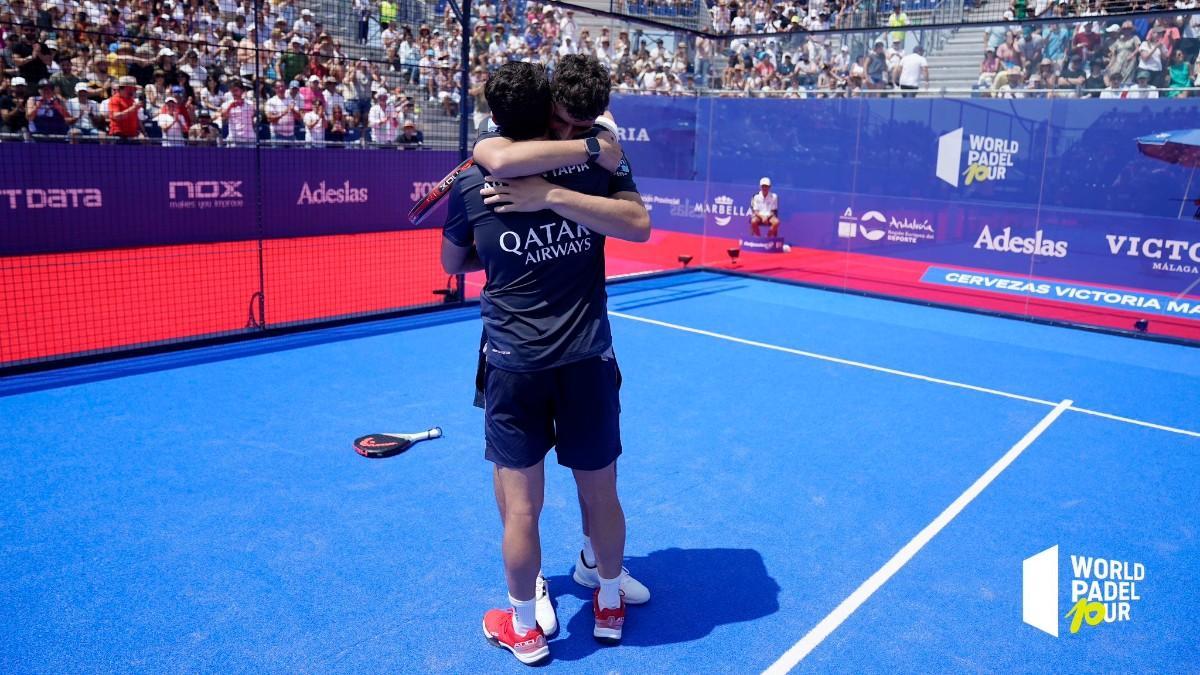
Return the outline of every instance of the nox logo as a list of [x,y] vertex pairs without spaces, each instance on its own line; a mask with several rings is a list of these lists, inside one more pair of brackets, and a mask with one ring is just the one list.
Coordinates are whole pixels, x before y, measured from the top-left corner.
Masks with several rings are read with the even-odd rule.
[[1022,618],[1025,623],[1055,637],[1059,637],[1060,620],[1067,618],[1070,634],[1078,633],[1085,625],[1093,627],[1106,623],[1126,622],[1131,620],[1133,604],[1142,600],[1137,587],[1147,577],[1144,563],[1080,555],[1071,555],[1070,609],[1061,617],[1059,604],[1060,580],[1059,547],[1056,545],[1024,560],[1022,566]]
[[219,199],[243,199],[240,189],[242,181],[172,181],[168,183],[169,195],[169,201],[202,199],[212,200]]

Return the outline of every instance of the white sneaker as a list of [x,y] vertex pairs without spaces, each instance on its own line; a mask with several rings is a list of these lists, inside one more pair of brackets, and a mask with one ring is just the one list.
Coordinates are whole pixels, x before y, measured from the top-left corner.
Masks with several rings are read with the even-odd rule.
[[536,622],[547,638],[556,633],[558,625],[555,609],[550,596],[548,583],[543,576],[539,573],[536,584],[535,600]]
[[[650,598],[650,592],[646,586],[631,576],[626,568],[622,566],[622,574],[620,588],[624,596],[625,603],[633,605],[647,603]],[[598,571],[595,565],[588,566],[583,557],[583,552],[581,551],[573,573],[573,578],[576,583],[588,588],[598,588],[600,584]]]

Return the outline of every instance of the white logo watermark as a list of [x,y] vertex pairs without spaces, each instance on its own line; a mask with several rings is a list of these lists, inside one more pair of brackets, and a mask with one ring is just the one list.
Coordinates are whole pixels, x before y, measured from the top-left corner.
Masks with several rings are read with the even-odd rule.
[[1056,241],[1046,238],[1041,230],[1037,230],[1034,237],[1012,236],[1011,227],[1006,227],[998,234],[993,234],[986,224],[972,247],[993,251],[1058,258],[1063,258],[1067,256],[1068,242],[1062,241]]
[[722,227],[729,225],[733,217],[749,217],[751,208],[736,206],[733,199],[726,195],[719,195],[714,198],[711,204],[696,204],[694,208],[696,212],[714,216],[714,222],[717,226]]
[[962,156],[964,129],[960,127],[939,137],[938,151],[936,167],[936,176],[943,181],[955,187],[960,186],[960,178],[963,185],[970,185],[975,182],[1006,180],[1008,177],[1007,171],[1014,166],[1014,160],[1020,150],[1020,144],[1016,141],[1008,138],[968,134],[967,168],[962,170]]
[[102,190],[95,188],[27,188],[25,189],[0,189],[0,203],[6,203],[9,209],[27,208],[32,210],[41,209],[98,208],[103,206]]
[[935,237],[935,230],[928,220],[908,217],[900,218],[885,216],[881,211],[869,210],[856,217],[851,208],[846,208],[838,220],[838,236],[842,238],[854,238],[861,237],[869,241],[885,240],[890,242],[914,244],[926,241],[932,241]]
[[1070,609],[1061,616],[1059,607],[1060,584],[1059,547],[1056,545],[1024,560],[1022,567],[1022,618],[1024,622],[1058,638],[1061,621],[1067,620],[1070,634],[1078,633],[1085,625],[1093,627],[1103,624],[1132,621],[1134,605],[1142,600],[1137,587],[1147,577],[1144,563],[1081,555],[1070,555]]
[[315,189],[311,188],[307,182],[303,183],[299,196],[296,203],[300,205],[349,204],[359,204],[368,202],[369,197],[367,188],[353,188],[348,180],[339,187],[327,188],[325,181],[321,181]]
[[168,186],[168,196],[169,208],[176,209],[201,208],[238,208],[244,206],[244,196],[241,192],[242,181],[221,181],[169,181]]

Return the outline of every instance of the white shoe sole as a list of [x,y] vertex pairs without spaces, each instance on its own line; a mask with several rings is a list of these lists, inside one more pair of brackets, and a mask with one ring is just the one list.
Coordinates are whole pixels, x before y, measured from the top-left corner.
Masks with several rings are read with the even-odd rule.
[[490,644],[508,650],[518,660],[524,664],[531,665],[536,663],[548,657],[550,653],[548,645],[534,652],[525,654],[519,653],[510,646],[499,641],[487,630],[486,623],[483,623],[483,633]]
[[611,644],[614,644],[620,642],[622,635],[622,630],[609,628],[594,627],[593,636],[599,641]]

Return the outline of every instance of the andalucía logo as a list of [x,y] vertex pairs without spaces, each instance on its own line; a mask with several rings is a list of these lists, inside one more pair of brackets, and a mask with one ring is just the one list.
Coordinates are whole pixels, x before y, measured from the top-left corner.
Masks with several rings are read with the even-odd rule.
[[1065,620],[1072,635],[1087,627],[1096,627],[1103,623],[1129,622],[1134,616],[1134,604],[1141,601],[1139,586],[1147,577],[1144,563],[1070,554],[1070,605],[1067,613],[1059,615],[1060,579],[1059,547],[1056,545],[1024,560],[1022,567],[1022,588],[1023,622],[1055,637],[1059,636],[1060,623]]
[[969,134],[969,150],[967,156],[967,168],[962,170],[962,156],[964,129],[960,128],[943,135],[939,138],[936,174],[940,180],[959,188],[961,176],[963,185],[970,185],[975,182],[1004,180],[1008,178],[1007,169],[1014,166],[1014,159],[1020,151],[1020,144],[1015,140],[998,137]]

